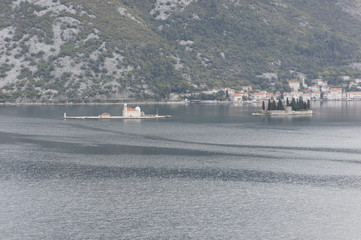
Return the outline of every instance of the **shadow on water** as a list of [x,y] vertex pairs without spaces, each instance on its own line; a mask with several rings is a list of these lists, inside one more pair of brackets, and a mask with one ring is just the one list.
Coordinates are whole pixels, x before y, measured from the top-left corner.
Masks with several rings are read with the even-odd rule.
[[[31,144],[38,146],[43,150],[49,150],[64,153],[94,155],[123,155],[127,154],[150,155],[194,156],[232,156],[245,157],[264,158],[266,155],[254,154],[227,153],[212,151],[198,150],[182,148],[159,147],[151,146],[142,146],[118,144],[97,144],[87,145],[79,143],[34,139],[38,136],[9,133],[0,132],[0,144],[16,144],[20,143]],[[273,158],[275,157],[267,156],[267,158]]]
[[[284,157],[278,156],[273,156],[269,155],[269,151],[282,150],[314,152],[333,153],[361,154],[361,150],[356,149],[336,148],[297,147],[279,146],[255,145],[243,145],[196,142],[177,140],[159,137],[138,135],[136,134],[133,135],[154,140],[161,141],[183,143],[192,145],[225,147],[228,148],[235,148],[242,151],[240,152],[232,153],[223,151],[197,150],[198,149],[151,146],[116,144],[85,144],[73,142],[46,140],[37,139],[37,137],[43,137],[45,136],[27,135],[12,133],[0,132],[0,144],[17,144],[21,143],[26,144],[31,144],[39,147],[43,151],[50,151],[62,153],[94,155],[124,155],[128,154],[139,155],[158,155],[181,156],[205,157],[204,156],[214,157],[218,156],[227,157],[254,158],[265,159],[284,159]],[[361,161],[352,160],[320,159],[319,158],[315,160],[321,161],[338,162],[356,164],[361,164]],[[251,153],[246,149],[256,149],[263,150],[257,154]],[[292,159],[300,159],[296,155]]]
[[[247,153],[243,154],[239,153],[227,153],[212,151],[198,150],[182,148],[154,147],[156,146],[142,146],[118,144],[100,144],[86,145],[78,143],[70,142],[65,142],[45,140],[34,139],[29,137],[20,137],[19,135],[9,134],[0,133],[1,136],[8,135],[8,139],[13,139],[6,142],[0,142],[0,144],[10,144],[21,143],[32,144],[38,146],[43,150],[47,149],[53,151],[64,153],[76,154],[97,155],[123,155],[127,154],[148,155],[155,155],[188,156],[233,156],[244,157],[263,158],[265,157],[279,159],[271,156],[267,156],[260,154],[253,154]],[[3,137],[0,139],[4,139]]]
[[257,145],[252,145],[230,144],[211,143],[205,142],[199,142],[180,140],[167,138],[156,136],[150,136],[124,132],[104,129],[100,128],[84,126],[79,124],[71,124],[76,127],[94,131],[103,132],[116,133],[123,134],[129,136],[135,136],[152,140],[158,141],[162,141],[188,144],[195,145],[216,146],[221,147],[244,148],[261,149],[284,150],[298,150],[302,151],[325,152],[335,152],[342,153],[357,154],[361,154],[361,149],[336,148],[332,148],[324,147],[323,148],[317,147],[305,147],[283,146],[279,146]]
[[0,171],[0,179],[9,179],[15,177],[19,177],[27,179],[39,180],[56,179],[71,179],[78,180],[101,179],[134,178],[176,179],[199,180],[212,180],[242,182],[275,183],[291,184],[298,185],[310,185],[320,187],[361,188],[361,177],[351,176],[340,176],[295,174],[291,173],[237,169],[226,169],[204,168],[199,169],[179,168],[145,168],[123,167],[114,167],[74,164],[74,163],[37,162],[29,161],[17,161],[15,162],[3,162]]

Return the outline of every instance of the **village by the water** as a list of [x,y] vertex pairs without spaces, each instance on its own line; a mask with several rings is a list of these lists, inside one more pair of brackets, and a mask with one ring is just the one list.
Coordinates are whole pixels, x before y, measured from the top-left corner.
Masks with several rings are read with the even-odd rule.
[[[291,91],[281,93],[280,91],[272,92],[254,89],[252,85],[244,86],[240,86],[239,90],[228,88],[218,88],[211,90],[182,94],[170,93],[170,102],[197,103],[212,103],[225,102],[214,99],[203,99],[199,96],[215,96],[224,94],[229,102],[236,103],[261,103],[260,111],[251,114],[257,116],[262,116],[267,115],[272,116],[295,115],[306,115],[313,114],[310,101],[346,101],[361,100],[361,78],[350,81],[347,86],[341,87],[330,86],[327,81],[320,79],[316,79],[312,81],[312,85],[308,86],[303,79],[299,81],[288,81],[288,86]],[[64,112],[64,119],[147,119],[170,118],[170,115],[146,114],[137,105],[135,108],[129,107],[125,103],[123,108],[122,115],[112,115],[109,113],[104,113],[94,116],[69,116]]]
[[[225,92],[229,100],[234,103],[262,103],[262,111],[254,113],[252,115],[304,115],[313,114],[310,104],[311,101],[346,101],[361,100],[361,78],[359,79],[350,80],[346,75],[344,81],[348,80],[348,84],[340,87],[329,85],[328,82],[321,79],[317,79],[313,80],[311,85],[306,85],[304,77],[297,81],[297,80],[288,81],[288,84],[290,91],[283,91],[285,92],[276,91],[272,92],[268,91],[253,89],[252,85],[245,86],[241,86],[239,90],[229,88],[221,89],[214,89],[210,91],[205,91],[196,94],[199,96],[200,94],[207,95],[216,95],[220,92]],[[172,94],[170,99],[177,100],[187,97],[191,98],[195,96],[194,92],[187,94]],[[201,100],[197,99],[192,101],[196,103],[211,103],[213,100]]]
[[239,90],[232,89],[230,88],[216,89],[194,93],[182,94],[171,94],[171,100],[178,100],[185,97],[190,97],[201,94],[215,94],[221,91],[226,91],[231,102],[259,102],[266,101],[270,99],[274,99],[276,100],[280,99],[285,102],[288,98],[290,100],[293,98],[313,101],[326,100],[330,101],[349,100],[361,100],[361,78],[347,82],[349,84],[339,87],[329,85],[328,82],[321,79],[316,79],[312,81],[312,85],[308,86],[303,79],[299,80],[288,81],[288,84],[290,91],[285,91],[282,93],[279,91],[273,92],[254,89],[252,85],[244,86],[240,86]]

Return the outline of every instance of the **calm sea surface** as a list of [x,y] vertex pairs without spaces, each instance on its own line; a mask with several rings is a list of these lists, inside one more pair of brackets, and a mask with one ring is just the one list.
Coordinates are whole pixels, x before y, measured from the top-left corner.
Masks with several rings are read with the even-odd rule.
[[158,120],[62,120],[63,113],[70,115],[96,115],[105,112],[121,116],[122,105],[95,106],[0,106],[0,239],[8,240],[45,239],[311,239],[361,239],[361,102],[326,102],[313,104],[314,116],[268,118],[251,116],[251,112],[259,110],[261,106],[249,105],[139,105],[147,113],[171,114],[174,118]]

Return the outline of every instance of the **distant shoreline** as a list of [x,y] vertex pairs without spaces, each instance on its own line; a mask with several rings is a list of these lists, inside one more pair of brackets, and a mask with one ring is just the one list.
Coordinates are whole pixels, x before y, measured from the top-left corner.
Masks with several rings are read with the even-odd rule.
[[163,102],[149,101],[145,102],[137,101],[131,101],[127,102],[126,101],[122,102],[115,102],[117,103],[111,102],[91,103],[50,103],[52,102],[44,103],[33,102],[21,103],[0,103],[0,106],[48,106],[46,105],[53,106],[63,106],[82,105],[124,105],[125,103],[134,105],[139,104],[139,105],[154,104],[180,104],[185,104],[187,103],[183,101],[173,102]]
[[[0,106],[71,106],[82,105],[86,106],[97,105],[122,105],[125,103],[133,105],[146,105],[150,104],[155,105],[153,104],[164,105],[169,105],[194,104],[200,104],[204,105],[219,104],[235,104],[244,103],[244,104],[248,103],[243,101],[241,102],[223,101],[207,102],[193,103],[189,101],[133,101],[124,101],[122,102],[91,102],[85,103],[67,102],[63,103],[57,102],[20,102],[16,103],[12,102],[0,103]],[[361,101],[361,99],[357,99],[349,100],[343,99],[341,100],[314,100],[312,101],[323,102],[357,102]],[[260,104],[262,101],[251,102],[255,104]]]
[[[125,103],[133,105],[145,105],[149,104],[156,105],[154,104],[163,105],[176,105],[189,104],[192,102],[188,101],[124,101],[122,102],[106,102],[78,103],[70,102],[66,103],[52,102],[31,102],[9,103],[0,103],[0,106],[48,106],[46,105],[53,106],[51,105],[56,106],[56,105],[61,106],[84,105],[84,106],[89,105],[124,105]],[[216,102],[208,103],[210,102],[192,103],[193,104],[200,104],[204,105],[217,104],[231,104],[234,102],[228,101],[214,101]]]

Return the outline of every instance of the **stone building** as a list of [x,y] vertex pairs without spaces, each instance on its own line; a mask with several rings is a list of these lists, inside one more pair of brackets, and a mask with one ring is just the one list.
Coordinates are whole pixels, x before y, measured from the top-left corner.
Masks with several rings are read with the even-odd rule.
[[140,108],[138,106],[135,108],[128,108],[126,103],[124,104],[123,113],[123,117],[128,117],[128,118],[132,117],[137,118],[144,116],[144,112],[142,112]]

